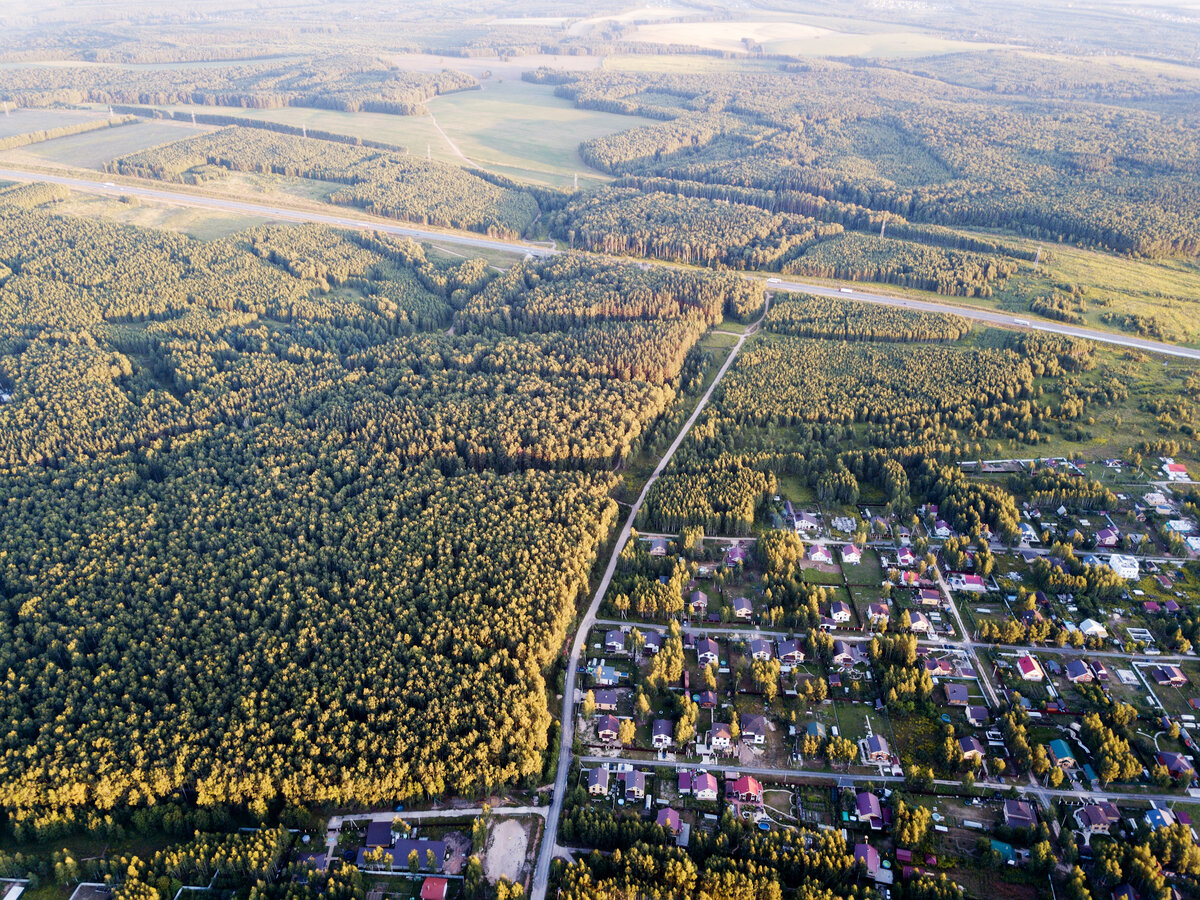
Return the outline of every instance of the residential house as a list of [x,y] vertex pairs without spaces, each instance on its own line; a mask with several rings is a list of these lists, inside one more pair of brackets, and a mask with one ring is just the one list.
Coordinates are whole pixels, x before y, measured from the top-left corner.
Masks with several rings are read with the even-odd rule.
[[910,611],[910,628],[913,633],[920,633],[929,634],[933,632],[933,627],[929,618],[924,614],[918,611]]
[[840,600],[834,600],[830,606],[830,616],[836,623],[842,623],[849,622],[852,617],[852,610],[847,602]]
[[1017,659],[1017,669],[1022,679],[1029,681],[1039,682],[1043,681],[1045,676],[1041,666],[1035,658],[1029,655],[1023,655]]
[[[414,850],[417,854],[419,871],[427,871],[440,872],[445,861],[447,853],[445,841],[438,840],[399,839],[394,844],[391,851],[395,868],[399,869],[407,866],[410,855]],[[432,865],[429,864],[432,856]]]
[[700,695],[699,705],[701,709],[707,709],[711,710],[716,708],[718,704],[718,699],[716,693],[712,691],[702,691]]
[[419,895],[420,900],[444,900],[447,896],[449,883],[448,878],[437,876],[423,878]]
[[943,520],[937,520],[934,525],[933,532],[934,537],[941,539],[947,539],[953,536],[954,532],[949,523]]
[[1156,831],[1162,828],[1169,828],[1176,824],[1178,820],[1176,815],[1170,808],[1155,801],[1151,801],[1151,806],[1143,816],[1143,821],[1151,830]]
[[897,564],[903,567],[908,567],[913,565],[915,561],[915,556],[911,548],[906,546],[901,546],[897,552]]
[[969,701],[969,693],[967,688],[964,684],[947,682],[943,686],[948,705],[962,707],[967,706]]
[[390,847],[394,839],[391,821],[370,821],[366,829],[365,844],[368,848]]
[[709,743],[711,748],[716,751],[728,751],[732,745],[732,733],[731,726],[727,723],[714,723],[711,730]]
[[889,620],[890,616],[890,610],[888,605],[884,602],[878,601],[870,604],[868,608],[868,615],[870,623],[876,626]]
[[739,542],[730,546],[725,555],[725,563],[730,567],[745,563],[747,558],[747,551]]
[[863,661],[862,653],[857,646],[842,640],[834,641],[832,660],[834,664],[839,666],[848,667],[856,665]]
[[868,825],[874,830],[878,830],[883,827],[884,821],[879,797],[871,791],[859,791],[856,796],[857,813],[859,821]]
[[1166,476],[1168,481],[1177,482],[1189,481],[1189,475],[1186,466],[1180,463],[1176,463],[1172,460],[1166,460],[1162,467],[1162,471]]
[[663,645],[663,636],[661,632],[651,630],[645,632],[644,650],[648,654],[656,655],[661,649]]
[[1051,763],[1058,766],[1063,769],[1069,769],[1073,768],[1077,765],[1077,761],[1072,751],[1067,743],[1061,739],[1054,739],[1047,745],[1048,753]]
[[794,518],[794,527],[797,532],[805,532],[812,533],[820,530],[820,522],[818,518],[810,513],[806,512],[801,512]]
[[649,554],[654,557],[661,557],[666,555],[668,550],[668,540],[664,538],[656,538],[651,540],[650,549]]
[[755,638],[749,641],[749,651],[752,658],[756,660],[768,660],[772,658],[773,652],[772,644],[769,640]]
[[1036,814],[1031,804],[1026,801],[1008,799],[1004,801],[1003,814],[1005,826],[1012,828],[1032,828],[1036,823]]
[[1080,623],[1079,628],[1084,635],[1089,637],[1106,638],[1108,634],[1106,627],[1095,619],[1087,618]]
[[808,555],[809,560],[817,563],[830,564],[833,562],[833,556],[831,551],[826,544],[814,544],[809,548]]
[[890,749],[886,740],[878,734],[875,734],[866,739],[866,748],[867,758],[872,761],[890,761],[891,757]]
[[1081,659],[1073,659],[1066,664],[1065,671],[1067,679],[1074,683],[1091,683],[1094,679],[1093,672],[1085,661]]
[[786,665],[796,665],[804,662],[805,656],[799,640],[785,640],[778,643],[778,654],[781,664]]
[[690,596],[688,604],[691,615],[696,616],[702,616],[707,612],[708,602],[708,598],[707,594],[699,590],[694,590]]
[[1140,895],[1130,884],[1124,884],[1117,887],[1112,890],[1112,900],[1141,900]]
[[644,772],[635,770],[622,773],[622,778],[624,785],[624,793],[626,801],[642,801],[645,797],[645,787],[646,777]]
[[986,585],[981,577],[977,575],[964,573],[950,573],[948,579],[948,583],[951,590],[978,593],[984,593],[987,589]]
[[605,639],[605,648],[607,652],[611,654],[624,653],[625,649],[625,636],[623,632],[618,629],[607,631]]
[[1140,573],[1140,568],[1138,560],[1132,556],[1115,554],[1110,556],[1108,565],[1113,571],[1117,575],[1128,580],[1137,579]]
[[1096,679],[1102,681],[1107,681],[1110,677],[1109,671],[1103,662],[1094,658],[1090,664]]
[[595,685],[601,687],[609,687],[614,686],[619,683],[620,675],[614,667],[602,663],[595,668],[592,673],[592,678]]
[[1179,666],[1171,665],[1164,665],[1153,670],[1152,675],[1159,685],[1183,686],[1189,683],[1187,677]]
[[852,544],[843,546],[841,553],[843,564],[860,564],[862,556],[862,550],[855,545]]
[[731,786],[731,795],[743,802],[761,804],[763,797],[763,786],[754,776],[743,775],[735,780]]
[[816,721],[808,723],[806,727],[806,734],[821,741],[825,740],[827,736],[827,728],[823,723]]
[[603,766],[597,766],[589,771],[587,780],[588,792],[591,796],[596,797],[608,795],[609,789],[609,773],[607,768]]
[[1173,778],[1185,778],[1190,779],[1194,774],[1194,768],[1191,762],[1181,753],[1164,751],[1157,754],[1156,760],[1158,764],[1164,766]]
[[1099,530],[1096,534],[1096,544],[1098,547],[1109,548],[1114,547],[1118,544],[1120,536],[1118,530],[1111,528],[1106,528]]
[[693,778],[692,773],[687,770],[681,770],[678,774],[678,793],[682,796],[690,796],[692,792]]
[[671,720],[667,719],[656,719],[653,724],[652,731],[652,746],[658,750],[668,749],[674,744],[674,726]]
[[669,831],[674,835],[678,835],[680,833],[682,826],[679,812],[670,807],[666,807],[658,812],[656,820],[657,825]]
[[1110,834],[1111,827],[1120,822],[1120,814],[1115,805],[1108,801],[1098,803],[1090,803],[1082,806],[1074,811],[1073,816],[1079,830],[1087,840],[1093,834]]
[[1040,537],[1034,527],[1029,522],[1022,522],[1019,526],[1022,541],[1031,544],[1040,542]]
[[941,605],[943,599],[939,591],[935,589],[925,588],[920,588],[915,594],[914,599],[917,604],[928,607],[936,607]]
[[982,743],[972,735],[959,738],[959,745],[963,755],[964,759],[974,761],[981,761],[985,754],[985,749]]
[[766,720],[762,715],[746,714],[741,718],[741,738],[744,743],[758,745],[765,744],[767,729]]
[[969,705],[966,709],[966,716],[968,723],[974,727],[982,727],[988,723],[990,719],[987,707],[980,705]]
[[617,709],[619,696],[617,691],[612,689],[598,689],[593,691],[593,695],[595,700],[596,709],[604,712],[615,712]]
[[750,600],[743,596],[735,598],[732,602],[733,613],[736,618],[742,620],[749,620],[753,613],[753,607]]
[[719,647],[716,640],[711,638],[702,638],[697,643],[697,652],[698,662],[701,667],[706,667],[712,664],[719,662]]
[[946,658],[936,658],[931,656],[927,656],[924,661],[923,666],[929,673],[931,677],[942,677],[954,674],[954,666],[950,659]]
[[597,736],[601,741],[610,742],[614,741],[618,738],[619,725],[619,721],[616,716],[609,714],[598,717],[597,724]]
[[879,871],[880,867],[880,859],[878,851],[873,847],[865,843],[855,844],[854,853],[854,858],[856,863],[860,863],[864,866],[865,873],[868,878],[875,878]]
[[718,797],[718,785],[716,777],[708,773],[704,773],[695,776],[692,783],[692,794],[697,800],[706,801],[715,801]]

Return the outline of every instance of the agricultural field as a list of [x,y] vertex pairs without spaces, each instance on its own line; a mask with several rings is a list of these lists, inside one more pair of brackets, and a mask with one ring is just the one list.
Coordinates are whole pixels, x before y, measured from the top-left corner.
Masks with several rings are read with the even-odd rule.
[[130,154],[168,145],[196,134],[197,130],[188,125],[162,122],[139,122],[127,126],[90,132],[59,138],[7,152],[2,158],[9,158],[16,162],[27,160],[43,165],[64,166],[101,170],[114,159]]

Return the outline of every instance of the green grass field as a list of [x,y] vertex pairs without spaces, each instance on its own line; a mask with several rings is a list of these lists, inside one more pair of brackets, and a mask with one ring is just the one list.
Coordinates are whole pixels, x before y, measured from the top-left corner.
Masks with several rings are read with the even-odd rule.
[[20,157],[71,166],[101,170],[106,163],[119,156],[183,139],[196,133],[190,125],[145,121],[119,127],[64,137],[11,151],[14,160]]
[[578,146],[583,141],[636,127],[646,123],[642,118],[578,109],[570,102],[554,96],[552,88],[510,78],[484,80],[482,90],[447,94],[428,102],[429,109],[445,133],[472,162],[482,167],[518,178],[561,186],[571,186],[575,172],[579,174],[581,186],[608,179],[586,166],[579,157]]

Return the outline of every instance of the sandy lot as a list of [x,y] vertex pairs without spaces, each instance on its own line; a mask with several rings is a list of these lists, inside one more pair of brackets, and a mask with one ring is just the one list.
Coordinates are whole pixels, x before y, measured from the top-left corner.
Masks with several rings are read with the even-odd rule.
[[526,857],[528,845],[528,837],[524,824],[514,819],[507,819],[496,824],[491,830],[484,860],[484,872],[489,881],[494,881],[503,876],[513,881],[517,880]]

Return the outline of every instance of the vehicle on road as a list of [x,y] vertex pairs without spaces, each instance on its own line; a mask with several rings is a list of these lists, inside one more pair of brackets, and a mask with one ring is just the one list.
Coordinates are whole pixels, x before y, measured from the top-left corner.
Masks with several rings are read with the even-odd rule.
[[1013,319],[1015,325],[1028,327],[1032,325],[1029,320],[1023,319]]
[[781,283],[781,278],[768,278],[767,281],[768,284],[777,284]]
[[854,292],[851,288],[844,287],[839,289],[841,293],[844,293],[849,294]]

